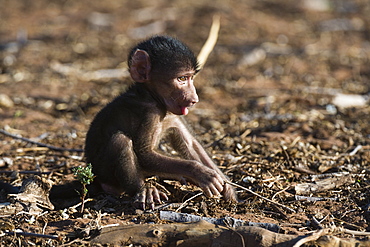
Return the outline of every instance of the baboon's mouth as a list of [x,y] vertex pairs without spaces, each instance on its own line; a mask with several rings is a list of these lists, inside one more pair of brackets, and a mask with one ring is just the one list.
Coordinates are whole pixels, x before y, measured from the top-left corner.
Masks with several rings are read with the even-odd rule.
[[181,111],[182,115],[187,115],[189,111],[188,108],[188,107],[181,106],[180,109],[181,107]]

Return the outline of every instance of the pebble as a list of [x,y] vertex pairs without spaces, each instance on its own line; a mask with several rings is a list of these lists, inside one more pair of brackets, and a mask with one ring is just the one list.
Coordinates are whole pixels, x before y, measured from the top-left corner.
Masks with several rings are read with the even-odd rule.
[[13,159],[6,157],[4,157],[0,159],[0,167],[11,167],[13,164]]
[[89,15],[88,19],[88,23],[93,27],[97,29],[107,29],[111,27],[113,23],[113,17],[111,14],[105,13],[95,12],[93,12]]
[[0,84],[3,83],[9,82],[11,79],[11,77],[7,74],[0,74]]
[[266,52],[264,49],[260,48],[257,48],[244,55],[239,63],[240,65],[245,66],[251,66],[261,62],[265,60],[266,56]]
[[368,100],[366,96],[354,94],[343,94],[339,93],[333,98],[332,102],[334,105],[340,108],[360,107],[362,107],[366,106]]
[[323,12],[329,11],[332,9],[331,4],[329,0],[303,0],[303,2],[302,4],[304,9],[312,11],[316,11]]
[[0,107],[11,108],[14,106],[14,102],[12,100],[8,95],[4,94],[0,94]]

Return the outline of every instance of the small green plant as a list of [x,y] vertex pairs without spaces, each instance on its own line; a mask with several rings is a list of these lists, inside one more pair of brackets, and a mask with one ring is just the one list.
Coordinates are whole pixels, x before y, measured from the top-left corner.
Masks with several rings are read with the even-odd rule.
[[82,192],[80,193],[82,202],[81,214],[83,212],[84,206],[85,198],[88,192],[87,185],[92,183],[95,177],[92,171],[92,165],[88,163],[86,167],[79,166],[72,169],[73,172],[75,177],[79,180],[82,185]]

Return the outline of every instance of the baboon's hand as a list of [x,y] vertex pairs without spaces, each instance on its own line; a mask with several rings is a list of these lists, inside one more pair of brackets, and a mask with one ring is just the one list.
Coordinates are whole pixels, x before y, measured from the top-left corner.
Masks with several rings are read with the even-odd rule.
[[163,199],[164,201],[168,200],[167,194],[163,192],[157,188],[155,184],[152,181],[146,182],[145,183],[140,190],[136,195],[134,201],[134,206],[137,208],[144,210],[147,208],[154,209],[155,204],[161,204]]

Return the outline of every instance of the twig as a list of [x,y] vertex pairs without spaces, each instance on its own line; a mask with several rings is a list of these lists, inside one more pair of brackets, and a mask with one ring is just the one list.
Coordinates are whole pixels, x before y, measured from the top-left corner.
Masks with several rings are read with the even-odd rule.
[[155,207],[154,210],[161,210],[165,209],[169,207],[175,208],[176,207],[180,207],[181,205],[181,203],[165,203],[167,204],[162,204]]
[[295,195],[295,200],[302,201],[309,201],[313,202],[318,201],[322,201],[326,200],[333,201],[338,201],[338,198],[322,197],[305,196]]
[[[61,245],[59,245],[59,247],[72,246],[82,246],[84,244],[88,245],[89,243],[89,241],[86,241],[78,238],[76,239],[75,239],[71,241]],[[79,243],[79,245],[72,245],[76,243]]]
[[293,141],[289,146],[291,147],[289,148],[292,148],[298,143],[301,138],[299,135],[298,137],[296,137]]
[[290,156],[286,150],[287,148],[285,146],[281,145],[282,152],[286,159],[288,163],[291,167],[294,167],[294,162],[290,157]]
[[339,154],[335,156],[329,156],[321,155],[322,158],[325,159],[337,160],[344,157],[353,156],[360,150],[364,147],[361,145],[359,145],[355,147],[354,150],[353,150],[349,153],[345,153]]
[[84,203],[95,200],[91,198],[88,198],[86,199],[82,202],[79,203],[75,205],[70,207],[70,208],[75,209],[80,206]]
[[[353,223],[348,222],[338,218],[334,217],[331,218],[336,221],[338,221],[341,225],[345,225],[344,224],[352,227],[353,228],[361,229],[361,227]],[[343,217],[349,212],[347,211],[345,212],[340,216]],[[344,228],[339,228],[342,229]]]
[[277,196],[279,194],[284,192],[292,186],[288,185],[287,187],[277,192],[272,196],[271,200],[274,200],[275,196]]
[[344,228],[336,227],[330,227],[332,228],[327,228],[316,231],[312,233],[312,235],[307,236],[295,243],[296,244],[292,246],[295,247],[299,247],[306,243],[311,242],[309,241],[314,241],[318,239],[322,236],[334,233],[338,234],[339,233],[344,233],[353,235],[364,236],[370,236],[370,232],[362,232],[350,230]]
[[299,247],[306,243],[311,242],[309,241],[314,241],[320,238],[320,237],[325,235],[331,232],[333,230],[330,228],[328,229],[323,229],[316,232],[309,236],[305,237],[294,244],[293,247]]
[[57,235],[50,235],[40,234],[25,232],[19,232],[8,231],[4,232],[4,234],[11,235],[20,235],[28,237],[34,237],[45,238],[53,239],[57,239],[61,238]]
[[248,129],[245,130],[240,136],[241,139],[243,139],[249,135],[251,132],[252,134],[252,130],[248,128]]
[[16,149],[16,152],[21,153],[29,152],[34,151],[34,152],[41,151],[46,151],[49,149],[45,147],[31,147],[29,148],[20,148]]
[[100,229],[112,227],[116,227],[120,225],[119,223],[113,223],[115,224],[110,224],[102,226],[100,226]]
[[351,174],[348,172],[335,172],[333,173],[328,173],[318,174],[314,174],[301,178],[304,180],[313,180],[313,181],[317,179],[317,178],[321,179],[322,178],[335,177],[344,176],[348,176],[361,175],[359,174]]
[[0,171],[0,174],[11,174],[15,172],[19,173],[20,174],[34,174],[38,175],[43,174],[50,174],[53,172],[48,172],[32,171]]
[[346,229],[343,229],[343,232],[347,234],[355,235],[360,236],[370,236],[370,232],[363,232]]
[[350,156],[354,156],[361,148],[362,150],[362,145],[358,145],[353,151],[348,154]]
[[319,221],[313,216],[312,215],[312,220],[311,225],[312,225],[317,229],[323,229],[323,227]]
[[42,230],[42,234],[45,234],[45,230],[48,224],[48,223],[47,221],[44,225],[44,226]]
[[225,182],[233,186],[244,190],[247,191],[252,194],[262,199],[279,206],[282,207],[287,210],[293,213],[297,212],[293,209],[280,203],[273,201],[263,196],[262,196],[255,192],[249,189],[237,184],[233,183],[229,181],[225,180]]
[[216,140],[213,142],[207,145],[204,146],[207,148],[212,147],[216,145],[225,138],[229,136],[229,134],[226,134],[220,138],[217,140]]
[[201,192],[191,197],[182,203],[180,207],[178,209],[177,208],[175,212],[177,212],[184,207],[185,207],[188,202],[193,199],[203,194],[203,192]]
[[240,237],[241,241],[241,245],[242,247],[246,247],[245,242],[243,235],[228,225],[228,224],[225,220],[225,227],[229,229],[231,231],[235,233]]
[[[346,233],[344,234],[349,234],[355,236],[370,236],[370,232],[365,232],[352,230],[346,229],[342,227],[339,227],[333,226],[329,228],[324,228],[326,229],[330,229],[333,233],[337,234]],[[317,232],[317,230],[316,230],[308,232],[309,233],[313,233]],[[320,229],[323,230],[325,229]]]
[[199,62],[201,68],[203,67],[209,55],[213,49],[216,43],[218,38],[218,34],[220,27],[220,17],[219,15],[215,15],[213,18],[213,20],[212,25],[210,30],[209,35],[199,54],[197,58]]
[[54,151],[65,152],[84,152],[84,150],[82,149],[74,149],[62,148],[46,144],[31,140],[31,139],[26,138],[15,135],[8,132],[4,130],[0,129],[0,134],[2,134],[11,137],[15,139],[18,139],[29,143],[34,144],[40,147],[44,147]]

